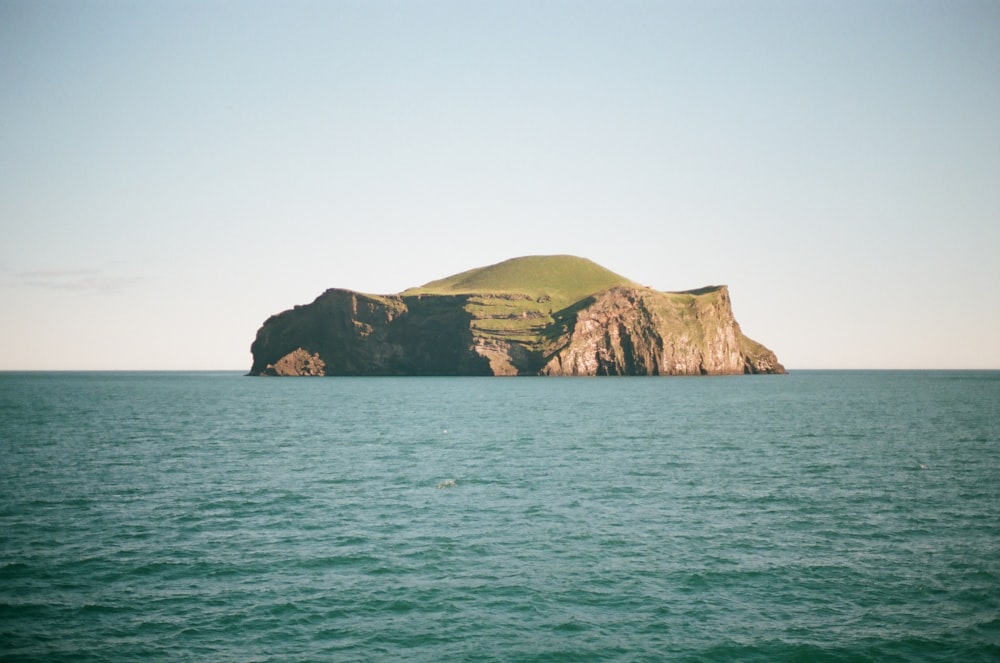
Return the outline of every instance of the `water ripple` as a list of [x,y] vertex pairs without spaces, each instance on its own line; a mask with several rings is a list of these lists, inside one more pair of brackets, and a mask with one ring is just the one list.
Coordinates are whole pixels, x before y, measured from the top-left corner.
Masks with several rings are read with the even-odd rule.
[[777,379],[644,380],[254,380],[222,375],[0,375],[0,650],[9,660],[136,660],[305,661],[309,660],[682,661],[760,660],[871,661],[996,660],[1000,655],[1000,524],[995,517],[1000,498],[1000,383],[993,374],[812,373]]

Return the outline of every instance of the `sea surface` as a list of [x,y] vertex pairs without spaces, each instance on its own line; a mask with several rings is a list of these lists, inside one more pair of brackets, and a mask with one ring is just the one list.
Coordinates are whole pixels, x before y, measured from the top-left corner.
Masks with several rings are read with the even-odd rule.
[[800,372],[784,376],[685,378],[248,378],[235,373],[0,373],[0,660],[17,661],[1000,661],[1000,372]]

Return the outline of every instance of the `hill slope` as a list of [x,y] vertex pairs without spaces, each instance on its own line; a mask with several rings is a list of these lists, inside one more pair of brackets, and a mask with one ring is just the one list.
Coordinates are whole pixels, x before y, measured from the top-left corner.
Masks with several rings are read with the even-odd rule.
[[643,287],[588,260],[571,256],[529,256],[463,272],[395,295],[380,296],[330,289],[313,302],[267,319],[250,349],[255,359],[250,374],[305,375],[653,375],[784,372],[771,351],[743,336],[732,314],[727,287],[718,285],[674,294]]
[[619,285],[636,285],[631,281],[587,259],[566,255],[551,256],[530,256],[510,259],[497,264],[470,270],[405,291],[402,295],[425,294],[485,294],[518,293],[538,298],[548,296],[554,303],[567,305],[589,295]]

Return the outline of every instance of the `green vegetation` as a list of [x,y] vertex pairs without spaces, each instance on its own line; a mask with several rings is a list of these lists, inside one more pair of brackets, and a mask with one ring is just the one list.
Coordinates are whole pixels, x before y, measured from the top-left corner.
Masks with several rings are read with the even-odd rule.
[[428,283],[401,293],[405,297],[433,295],[468,295],[465,308],[472,318],[470,325],[475,338],[518,343],[531,352],[544,353],[551,340],[553,325],[561,311],[576,304],[591,295],[616,286],[638,286],[634,282],[587,259],[566,255],[520,257],[489,266],[474,269]]
[[[507,348],[507,350],[484,350],[487,354],[494,353],[495,370],[515,370],[514,366],[500,367],[511,358],[510,352],[519,352],[516,370],[532,374],[540,370],[549,357],[567,343],[567,335],[573,330],[578,313],[594,303],[594,297],[611,288],[619,286],[649,291],[648,289],[587,259],[566,255],[522,257],[452,275],[400,293],[409,307],[430,305],[431,301],[441,299],[460,301],[475,342],[485,348]],[[665,320],[672,320],[684,330],[685,337],[700,343],[704,334],[700,315],[703,307],[712,306],[722,288],[716,285],[694,290],[675,292],[656,292],[655,296],[644,298],[642,306],[653,328]]]
[[518,294],[525,295],[541,303],[547,298],[554,310],[567,306],[587,296],[617,285],[636,286],[629,279],[610,271],[587,259],[565,255],[549,256],[530,256],[511,259],[497,264],[467,271],[405,291],[402,295],[433,294]]

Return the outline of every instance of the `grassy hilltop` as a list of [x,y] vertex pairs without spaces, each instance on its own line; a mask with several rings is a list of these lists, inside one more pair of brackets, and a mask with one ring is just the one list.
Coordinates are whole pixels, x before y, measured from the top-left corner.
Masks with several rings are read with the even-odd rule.
[[667,316],[684,321],[690,335],[696,337],[702,333],[701,325],[694,316],[686,317],[686,312],[699,296],[711,299],[721,289],[712,286],[693,291],[671,293],[654,291],[587,259],[569,255],[539,255],[514,258],[495,264],[466,271],[404,291],[401,296],[406,300],[439,296],[462,296],[466,298],[464,308],[470,317],[469,327],[482,355],[489,357],[495,372],[515,371],[510,364],[511,344],[523,350],[518,370],[536,371],[559,348],[565,345],[579,311],[593,303],[595,295],[617,287],[639,290],[650,294],[647,304]]
[[500,263],[474,269],[428,283],[422,286],[405,291],[402,295],[447,294],[522,294],[538,299],[546,299],[559,308],[572,304],[587,296],[618,285],[636,286],[634,282],[587,259],[568,255],[530,256],[510,259]]
[[594,294],[616,286],[639,287],[634,282],[587,259],[568,255],[529,256],[510,259],[496,264],[470,270],[406,290],[400,295],[405,298],[441,295],[468,295],[465,308],[472,317],[470,325],[476,339],[515,341],[531,351],[544,353],[550,344],[552,330],[561,312]]

